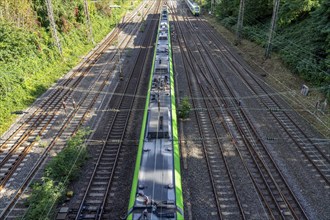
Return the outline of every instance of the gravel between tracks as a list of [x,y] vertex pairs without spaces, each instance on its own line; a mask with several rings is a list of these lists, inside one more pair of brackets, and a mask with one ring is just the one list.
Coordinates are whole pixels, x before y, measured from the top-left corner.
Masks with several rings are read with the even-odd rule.
[[[215,23],[215,19],[209,18],[213,26],[222,36],[226,38],[228,47],[237,52],[255,71],[256,75],[274,88],[279,97],[283,98],[290,104],[284,103],[285,108],[298,110],[301,116],[295,115],[294,117],[304,131],[307,131],[308,137],[319,138],[323,139],[326,138],[319,133],[323,133],[328,139],[330,135],[329,128],[323,125],[329,126],[330,119],[328,108],[325,113],[317,112],[313,114],[315,103],[323,96],[314,89],[308,97],[300,96],[299,91],[301,86],[304,82],[296,78],[285,68],[276,55],[270,60],[263,60],[263,49],[245,40],[238,48],[234,47],[232,43],[236,37],[232,33]],[[275,131],[269,126],[272,122],[268,120],[267,115],[262,116],[259,112],[249,111],[248,113],[256,125],[258,123],[258,130],[264,139],[275,137],[275,140],[271,140],[267,141],[267,146],[287,181],[307,213],[309,218],[314,219],[326,219],[330,214],[326,204],[329,199],[329,188],[323,188],[323,184],[314,180],[315,175],[315,171],[306,166],[306,159],[300,157],[299,150],[295,147],[288,146],[280,131]],[[192,119],[181,122],[186,149],[184,149],[183,167],[188,167],[188,169],[182,171],[186,213],[187,219],[211,219],[210,214],[211,209],[204,205],[208,203],[207,199],[201,202],[199,196],[203,197],[204,193],[203,189],[209,188],[205,162],[197,141],[193,141],[196,136],[194,129],[196,125]],[[183,73],[182,68],[179,63],[176,67],[176,78],[178,82],[178,100],[189,94]],[[237,93],[244,97],[245,91],[240,89],[234,76],[227,76],[233,78],[231,82]],[[256,103],[252,100],[244,100],[245,107],[250,108],[256,107]],[[259,67],[267,70],[266,77],[261,77],[264,73]],[[322,150],[329,154],[329,149],[323,146]],[[182,62],[179,57],[174,57],[174,63],[176,58],[178,63]],[[260,217],[254,216],[253,219],[260,219]],[[249,197],[249,192],[247,192],[247,197]],[[194,117],[192,113],[189,116]]]
[[[126,146],[121,151],[119,157],[118,165],[115,170],[114,177],[109,193],[108,200],[103,217],[110,219],[120,219],[120,217],[126,214],[127,210],[134,170],[137,151],[138,141],[141,129],[144,110],[145,100],[149,80],[148,77],[151,70],[151,62],[150,65],[146,65],[145,71],[140,75],[142,76],[139,82],[139,88],[132,111],[132,115],[129,119],[123,145]],[[62,204],[61,207],[68,207],[71,209],[76,210],[81,198],[82,193],[81,190],[86,188],[86,179],[90,177],[96,162],[100,150],[100,146],[99,142],[103,140],[106,133],[108,124],[109,124],[107,110],[112,108],[108,103],[111,98],[111,92],[110,89],[102,99],[103,101],[99,107],[99,111],[95,115],[96,124],[91,125],[96,130],[91,141],[95,142],[95,148],[93,144],[91,144],[88,149],[91,158],[83,168],[83,172],[80,179],[75,182],[71,187],[74,192],[75,196],[65,203]],[[134,64],[134,59],[132,58],[139,56],[139,45],[142,45],[147,33],[139,32],[139,33],[132,42],[128,45],[126,50],[122,55],[123,65],[122,70],[124,79],[118,83],[123,83],[126,81],[125,74],[128,74],[131,70]],[[145,24],[154,22],[152,17],[148,17],[145,22]],[[74,217],[75,211],[69,213],[68,220]],[[150,62],[152,57],[153,53],[149,53],[148,57]],[[103,109],[106,112],[102,113]]]
[[306,119],[311,125],[328,138],[330,138],[330,108],[329,104],[325,112],[319,111],[315,112],[315,105],[317,101],[324,99],[324,95],[319,92],[317,88],[311,90],[308,96],[302,96],[300,93],[301,84],[308,84],[300,78],[292,73],[290,71],[281,60],[279,56],[273,53],[270,59],[265,60],[264,55],[264,48],[250,41],[243,39],[240,45],[234,45],[236,35],[224,27],[217,21],[215,17],[205,16],[208,21],[227,42],[230,46],[232,48],[254,69],[257,74],[267,74],[264,78],[265,82],[269,84],[288,102],[289,102],[292,108],[298,110],[302,117]]

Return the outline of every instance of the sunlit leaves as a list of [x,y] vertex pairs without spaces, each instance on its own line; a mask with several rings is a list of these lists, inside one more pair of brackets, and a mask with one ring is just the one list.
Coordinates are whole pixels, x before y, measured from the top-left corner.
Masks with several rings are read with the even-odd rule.
[[291,23],[294,22],[301,17],[303,18],[305,16],[309,15],[310,11],[314,10],[314,9],[318,8],[319,4],[319,0],[282,0],[279,15],[279,24],[282,25],[286,25]]

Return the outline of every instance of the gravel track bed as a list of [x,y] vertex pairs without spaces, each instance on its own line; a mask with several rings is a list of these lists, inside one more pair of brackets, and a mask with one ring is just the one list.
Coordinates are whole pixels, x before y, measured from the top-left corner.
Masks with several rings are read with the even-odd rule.
[[[114,180],[111,185],[107,202],[103,217],[111,219],[117,219],[126,214],[127,210],[134,170],[137,151],[138,141],[142,125],[141,123],[143,116],[146,94],[149,80],[149,76],[151,69],[151,62],[153,53],[149,53],[148,60],[149,65],[145,69],[139,82],[140,86],[137,92],[133,108],[128,123],[123,143],[122,150],[119,155],[119,160],[114,175]],[[92,144],[88,147],[92,160],[88,160],[88,164],[83,168],[84,172],[81,176],[84,177],[72,184],[72,189],[80,189],[75,192],[76,196],[71,199],[69,203],[62,204],[62,206],[68,207],[72,210],[72,214],[68,216],[69,219],[73,217],[81,198],[81,190],[87,187],[85,180],[90,176],[95,165],[100,149],[99,143],[105,139],[109,119],[111,112],[109,111],[102,111],[111,109],[110,101],[111,97],[107,95],[102,99],[104,100],[103,104],[98,111],[102,116],[96,116],[98,123],[96,123],[97,128],[90,142],[96,144]],[[130,72],[134,65],[132,59],[129,57],[136,57],[140,51],[136,49],[126,49],[126,55],[123,61],[123,73]],[[140,32],[139,34],[130,45],[131,48],[141,45],[147,33]],[[114,94],[120,94],[120,87],[125,82],[121,81]],[[151,22],[148,18],[146,22],[150,23]],[[124,75],[124,81],[126,80]]]
[[[268,111],[258,98],[261,94],[256,95],[249,89],[246,86],[237,75],[227,71],[223,72],[224,77],[234,90],[238,97],[243,97],[242,102],[242,107],[249,116],[254,124],[257,125],[257,130],[280,169],[298,199],[311,219],[325,219],[329,215],[329,211],[326,207],[329,202],[329,187],[320,181],[314,169],[310,167],[309,163],[302,155],[299,149],[294,145],[288,143],[289,136],[283,134],[283,129],[280,128],[278,124],[274,122],[274,116],[271,116]],[[322,135],[310,126],[301,116],[296,113],[288,103],[284,101],[281,95],[275,90],[268,89],[268,94],[272,94],[276,101],[293,119],[306,134],[310,139],[325,139]],[[190,115],[191,119],[182,122],[185,141],[189,142],[189,138],[185,135],[190,134],[195,138],[198,133],[194,133],[192,129],[195,125],[192,112]],[[201,216],[203,215],[198,213],[206,210],[197,206],[201,205],[189,198],[192,207],[194,220],[196,215]],[[176,76],[180,82],[178,87],[180,99],[189,92],[180,87],[186,87],[183,83],[186,79],[178,75]],[[186,174],[183,170],[183,183],[190,187],[194,187],[195,181],[190,185],[190,178],[194,178],[198,174]],[[175,68],[182,65],[182,60],[179,56],[179,52],[173,52],[174,56]],[[204,162],[200,161],[200,164],[195,161],[194,166],[194,170],[198,169],[201,175],[205,168]],[[325,143],[316,143],[329,157],[329,149]],[[241,169],[239,165],[239,159],[231,164],[232,170],[236,170]],[[186,151],[189,159],[182,159],[187,160],[188,171],[190,166],[190,151],[188,143]],[[241,186],[237,184],[239,188],[243,186],[249,185],[249,178],[245,178]],[[238,54],[237,56],[244,69],[247,64]],[[190,189],[183,192],[185,197],[192,198]],[[251,198],[248,194],[250,190],[246,190],[244,197]],[[183,72],[180,67],[176,71],[179,75]],[[261,217],[251,216],[247,215],[249,219],[252,218],[263,218]],[[261,76],[259,81],[264,81]],[[232,46],[228,47],[232,50]],[[208,32],[205,29],[204,33]]]
[[[108,67],[111,65],[107,65],[109,58],[116,48],[112,46],[108,48],[93,66],[92,72],[79,84],[79,88],[76,88],[74,93],[72,94],[72,98],[78,103],[81,97],[85,95],[85,93],[91,85],[91,84],[98,75],[97,73],[101,71],[109,72]],[[22,168],[17,175],[15,173],[15,179],[17,178],[24,179],[34,163],[40,156],[44,149],[37,146],[33,150],[30,156],[26,157],[23,164],[21,164]],[[60,128],[65,117],[65,112],[62,110],[59,115],[55,117],[54,122],[52,127],[46,130],[45,134],[39,144],[49,143],[52,139],[54,135]],[[97,102],[96,107],[104,104],[106,100],[110,99],[111,95],[114,91],[114,89],[119,80],[118,72],[111,76],[111,80],[104,89],[101,93]],[[139,53],[135,50],[135,45],[133,45],[133,41],[137,45],[141,44],[139,40],[133,38],[132,43],[128,46],[132,49],[126,51],[127,56],[133,56]],[[93,111],[88,116],[93,116],[91,120],[87,120],[88,124],[91,128],[95,127],[98,123],[100,119],[94,115],[97,112]],[[40,98],[36,101],[36,105],[42,102],[49,97],[53,90],[57,85],[49,90]],[[91,160],[86,166],[83,175],[87,174],[90,172],[89,168],[93,167],[93,161]],[[67,116],[74,109],[71,102],[67,104]],[[124,64],[123,71],[127,70],[130,65],[130,59],[126,59]],[[59,83],[67,78],[74,73],[75,69],[74,69],[63,78],[59,80]],[[50,155],[54,155],[61,150],[55,147],[55,149],[50,152]],[[21,211],[18,207],[25,202],[20,200],[15,210]],[[19,186],[19,182],[14,181],[11,185],[11,187]],[[91,155],[98,150],[97,147],[93,148],[92,146]],[[9,196],[4,196],[2,195],[1,199],[9,200]],[[58,141],[57,145],[60,143],[64,144],[66,140]],[[2,137],[7,137],[10,132],[8,132]],[[13,125],[12,130],[17,127],[17,125]],[[5,195],[9,195],[9,191],[7,190]],[[32,107],[28,110],[32,110],[36,107]],[[26,116],[21,118],[22,122]],[[39,174],[42,173],[42,168],[39,172]],[[79,188],[73,187],[73,189],[81,189]],[[79,194],[79,190],[75,192],[75,193]],[[1,202],[1,206],[6,204]],[[65,201],[66,205],[69,201]],[[68,137],[71,135],[65,135]]]
[[[256,127],[257,131],[295,195],[310,219],[328,219],[330,215],[330,186],[320,179],[319,175],[297,146],[293,143],[261,101],[261,97],[266,94],[255,94],[242,80],[240,76],[227,69],[225,62],[215,56],[219,67],[225,70],[220,73],[233,89],[237,97],[242,97],[242,108]],[[218,217],[213,191],[207,165],[200,138],[195,113],[191,111],[189,120],[180,120],[182,160],[183,166],[181,166],[185,219],[217,219]],[[144,106],[151,66],[151,62],[149,57],[150,64],[142,75],[138,92],[124,138],[123,149],[120,153],[118,165],[114,175],[114,180],[109,192],[108,205],[105,209],[106,219],[119,219],[122,215],[126,214],[134,172],[138,141],[140,134]],[[67,207],[71,210],[75,210],[84,190],[87,186],[85,181],[91,176],[107,127],[111,107],[109,103],[119,82],[118,68],[111,81],[104,89],[95,106],[96,110],[90,113],[91,118],[86,125],[96,131],[91,139],[87,142],[90,159],[83,168],[79,179],[69,187],[75,194],[57,208]],[[246,219],[264,219],[269,218],[248,172],[236,148],[228,137],[221,140],[224,153],[237,190],[239,199],[243,205],[244,212]],[[271,95],[281,107],[299,126],[314,143],[330,158],[330,149],[325,141],[325,137],[313,127],[311,123],[304,119],[291,105],[276,89],[267,88],[267,93]],[[202,97],[191,97],[189,90],[181,53],[178,43],[177,31],[173,26],[173,20],[171,20],[172,42],[174,69],[176,84],[177,104],[185,96],[197,99]],[[127,73],[133,64],[131,57],[136,57],[139,51],[136,47],[141,45],[146,34],[141,32],[129,45],[127,49],[123,49],[122,59],[123,71]],[[261,76],[263,72],[255,66],[248,64],[239,52],[217,32],[218,39],[228,47],[239,64],[250,71],[264,85],[267,78]],[[32,153],[25,158],[20,170],[15,176],[15,179],[23,179],[43,151],[43,147],[35,147]],[[61,114],[55,118],[54,125],[43,138],[42,142],[50,142],[52,136],[61,126],[65,116]],[[74,93],[72,97],[77,101],[81,97],[93,78],[91,73],[91,79],[80,82],[81,90]],[[214,32],[213,28],[208,29],[204,27],[196,29],[196,33],[205,40],[207,40],[207,32]],[[227,137],[228,135],[220,123],[224,118],[214,118],[221,137]],[[181,14],[191,16],[185,3],[180,1],[178,8]],[[105,64],[114,46],[98,60],[98,64]],[[192,43],[194,36],[186,36],[191,38],[191,46],[195,48],[194,56],[201,58],[196,46]],[[20,183],[12,180],[8,189],[13,191]],[[51,89],[36,101],[37,105],[53,91]],[[12,193],[8,190],[6,194],[0,194],[1,199],[8,200]],[[94,64],[95,72],[100,71],[102,67]],[[201,69],[206,70],[208,64],[201,64]],[[249,83],[254,84],[251,76],[247,76]],[[12,126],[11,131],[18,127],[19,122]],[[197,22],[191,21],[195,27],[199,26]],[[0,201],[0,209],[6,204]],[[26,111],[32,111],[36,107],[32,107]],[[7,137],[11,132],[7,132],[3,137]],[[22,121],[28,115],[20,117]],[[330,168],[330,164],[325,164],[326,167]],[[72,214],[67,219],[73,218]],[[211,52],[214,48],[209,48]]]
[[[63,123],[65,123],[67,119],[66,117],[73,111],[73,107],[71,103],[67,106],[66,112],[62,109],[55,113],[54,112],[55,116],[47,127],[42,133],[41,138],[31,150],[29,154],[24,159],[22,164],[19,165],[19,169],[14,173],[14,175],[6,185],[6,189],[1,192],[0,197],[0,208],[3,209],[13,197],[16,193],[17,190],[30,172],[38,160],[42,159],[42,155],[45,151],[45,146],[47,146],[52,142],[54,137],[59,131],[62,127]],[[93,74],[96,72],[91,72],[89,79],[83,79],[76,89],[71,95],[71,97],[75,97],[78,104],[81,96],[87,95],[83,91],[87,91],[89,87],[94,84],[90,82],[93,82],[96,80],[97,74]],[[64,145],[63,135],[67,137],[72,133],[66,129],[62,136],[57,142],[53,150],[50,151],[49,155],[52,156],[58,152]],[[29,109],[34,109],[43,102],[57,89],[59,89],[54,86],[46,92],[42,97],[37,100],[35,104],[36,106]],[[59,80],[59,83],[70,76],[76,70],[73,70],[66,75],[63,80]],[[78,124],[74,124],[71,129],[75,129]],[[23,121],[26,117],[21,118]],[[56,86],[61,87],[61,84]],[[27,114],[30,114],[29,110]],[[79,120],[80,116],[77,117]]]
[[[320,178],[318,178],[318,175],[303,156],[297,146],[290,141],[288,142],[291,138],[287,135],[283,135],[284,131],[269,113],[267,110],[255,111],[250,111],[250,109],[265,109],[264,105],[257,101],[257,103],[255,98],[251,99],[243,99],[243,109],[248,112],[261,135],[261,138],[267,142],[267,146],[279,166],[280,170],[284,172],[285,177],[289,184],[308,214],[310,218],[315,219],[313,218],[321,219],[329,215],[329,210],[325,208],[329,200],[329,186],[321,182]],[[232,85],[239,97],[251,97],[255,96],[245,85],[240,83],[240,79],[233,74],[227,76]],[[295,122],[296,120],[304,131],[308,130],[308,137],[313,138],[324,138],[314,129],[309,126],[303,118],[298,115],[295,111],[290,111],[290,115],[293,115]],[[289,105],[283,101],[281,97],[276,96],[276,102],[281,105],[283,109],[292,109]],[[325,150],[327,144],[319,145],[325,152],[329,152],[329,148]],[[270,90],[269,94],[276,94],[276,91]],[[322,198],[322,202],[320,204],[320,198]]]

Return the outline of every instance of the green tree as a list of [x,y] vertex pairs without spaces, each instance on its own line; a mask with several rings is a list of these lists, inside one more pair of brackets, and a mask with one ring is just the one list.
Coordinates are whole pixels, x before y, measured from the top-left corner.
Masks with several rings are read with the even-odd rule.
[[281,4],[279,14],[279,24],[282,25],[286,25],[296,21],[297,20],[304,17],[309,15],[310,11],[312,11],[319,6],[319,0],[281,0]]
[[244,18],[246,24],[252,25],[257,24],[261,21],[263,21],[271,17],[272,16],[273,4],[273,0],[249,0],[247,1],[246,2],[246,6]]
[[32,192],[28,200],[29,209],[25,217],[27,219],[36,219],[40,220],[49,219],[55,219],[48,215],[49,212],[52,216],[52,211],[56,206],[56,205],[64,196],[70,181],[74,180],[79,174],[80,170],[87,158],[87,150],[84,144],[86,135],[90,134],[91,130],[79,130],[77,134],[68,141],[66,148],[53,158],[50,163],[46,166],[42,181],[34,183],[32,187]]

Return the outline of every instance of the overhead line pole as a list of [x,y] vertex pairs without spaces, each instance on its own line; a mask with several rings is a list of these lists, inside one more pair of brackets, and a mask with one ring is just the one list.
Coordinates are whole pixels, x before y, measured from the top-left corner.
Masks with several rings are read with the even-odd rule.
[[245,0],[240,0],[239,12],[237,24],[236,37],[235,44],[240,44],[241,40],[241,35],[243,24],[244,16],[245,4]]
[[87,25],[89,29],[89,39],[91,40],[93,44],[95,44],[93,36],[93,32],[91,22],[89,13],[87,0],[84,0],[84,9],[87,20]]
[[275,33],[276,25],[278,17],[279,6],[280,4],[280,0],[274,0],[273,15],[272,14],[271,26],[270,28],[268,41],[265,53],[265,57],[266,59],[270,57],[270,55],[272,47],[272,41]]
[[50,22],[53,38],[55,39],[55,43],[58,48],[60,55],[62,55],[62,49],[61,45],[60,40],[58,37],[55,22],[54,17],[52,4],[51,0],[46,0],[46,4],[48,15],[49,20]]
[[215,0],[211,0],[211,11],[212,15],[214,12],[214,8]]

